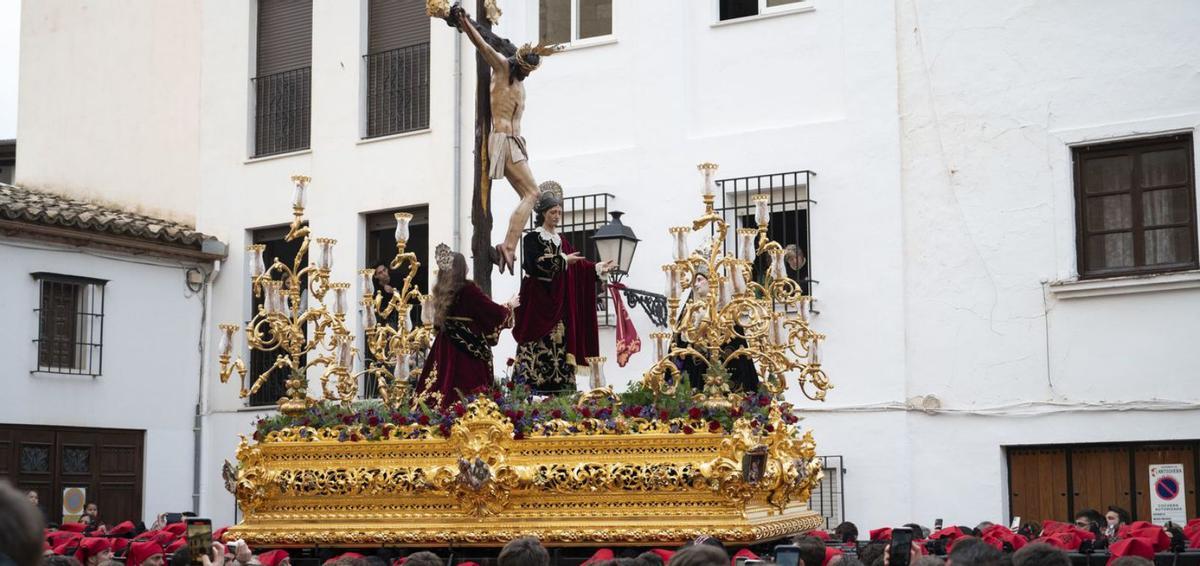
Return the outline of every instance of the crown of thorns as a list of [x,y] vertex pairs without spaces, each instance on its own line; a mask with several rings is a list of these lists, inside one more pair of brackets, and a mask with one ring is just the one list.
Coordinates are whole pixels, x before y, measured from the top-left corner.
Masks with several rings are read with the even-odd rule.
[[541,63],[533,64],[527,61],[529,54],[537,55],[543,57],[552,55],[560,50],[562,46],[556,45],[547,45],[540,42],[535,45],[528,43],[519,48],[516,54],[516,61],[518,65],[524,72],[529,73],[536,69]]

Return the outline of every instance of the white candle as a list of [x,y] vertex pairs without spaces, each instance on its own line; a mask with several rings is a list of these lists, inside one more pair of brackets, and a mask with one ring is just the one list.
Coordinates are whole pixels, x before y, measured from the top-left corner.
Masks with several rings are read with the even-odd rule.
[[690,227],[671,227],[669,231],[673,239],[673,260],[680,261],[686,260],[689,254],[686,239],[687,235],[690,231]]
[[707,162],[698,165],[698,168],[702,175],[704,180],[703,184],[702,193],[705,196],[713,196],[716,191],[716,187],[714,179],[715,173],[718,168],[718,164]]
[[764,227],[768,225],[770,220],[769,213],[770,194],[757,194],[750,198],[755,207],[755,215],[756,221],[759,227]]
[[292,201],[293,207],[303,209],[306,205],[306,188],[309,178],[301,176],[293,176],[294,187]]

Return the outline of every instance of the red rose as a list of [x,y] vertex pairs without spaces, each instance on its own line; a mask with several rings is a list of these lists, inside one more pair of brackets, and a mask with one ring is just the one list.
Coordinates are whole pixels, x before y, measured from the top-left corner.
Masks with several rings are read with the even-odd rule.
[[592,413],[590,409],[586,407],[584,407],[581,411],[581,415],[585,418],[590,418],[592,417]]
[[554,409],[551,414],[552,419],[558,419],[562,418],[563,414],[561,410],[559,409]]
[[453,407],[453,412],[459,417],[465,416],[465,407],[460,403],[456,403]]
[[700,419],[702,415],[702,410],[698,407],[692,407],[688,412],[689,417],[694,420]]
[[358,435],[356,434],[351,434],[349,438],[352,441],[358,441],[359,439]]
[[758,407],[765,407],[770,404],[770,400],[769,396],[763,395],[758,398],[757,403]]
[[448,437],[450,434],[450,428],[447,424],[443,423],[439,426],[439,430],[442,435]]
[[344,425],[349,425],[353,423],[353,416],[349,415],[347,415],[342,417],[342,421]]
[[730,414],[733,418],[737,418],[741,416],[742,416],[743,412],[741,408],[740,407],[736,407],[732,409]]
[[524,412],[523,410],[519,410],[516,414],[516,420],[521,420],[524,416]]
[[691,427],[687,425],[686,425],[682,427],[682,431],[686,434],[693,434],[695,430]]
[[516,440],[520,440],[524,438],[524,432],[520,430],[516,430],[514,434],[514,439]]
[[710,421],[708,426],[709,432],[715,433],[720,431],[722,427],[718,421],[713,420]]
[[669,420],[669,413],[665,409],[659,411],[659,420],[665,421]]
[[418,418],[417,420],[419,424],[424,426],[429,424],[430,420],[429,416],[424,414],[421,414]]
[[768,423],[767,425],[766,423],[765,430],[768,432],[772,432],[774,431],[774,427],[772,424]]
[[378,426],[380,421],[378,417],[373,415],[368,419],[368,424],[373,427]]

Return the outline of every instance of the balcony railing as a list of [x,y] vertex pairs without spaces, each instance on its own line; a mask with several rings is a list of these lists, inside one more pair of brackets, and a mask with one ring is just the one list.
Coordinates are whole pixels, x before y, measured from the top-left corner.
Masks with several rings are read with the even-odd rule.
[[309,148],[311,124],[311,67],[305,67],[263,76],[252,79],[256,99],[254,156],[258,157],[300,150]]
[[367,120],[366,137],[377,137],[429,128],[429,43],[424,43],[365,55],[367,68]]

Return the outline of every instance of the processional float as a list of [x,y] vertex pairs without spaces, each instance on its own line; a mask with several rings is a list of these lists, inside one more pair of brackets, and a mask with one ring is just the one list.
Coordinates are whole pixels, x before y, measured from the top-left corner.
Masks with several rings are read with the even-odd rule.
[[[764,541],[817,528],[822,519],[806,505],[822,474],[811,431],[803,432],[784,394],[793,382],[808,399],[822,400],[830,386],[817,354],[824,336],[812,330],[806,315],[808,298],[785,270],[785,249],[768,238],[769,194],[752,197],[757,228],[731,229],[714,208],[716,164],[701,164],[703,212],[690,226],[670,227],[673,261],[664,265],[669,331],[652,333],[655,359],[639,381],[620,393],[603,384],[603,358],[589,358],[592,390],[567,397],[536,398],[519,379],[505,377],[494,389],[448,405],[422,388],[416,362],[435,334],[426,309],[415,325],[412,309],[429,301],[412,281],[420,262],[407,247],[409,214],[396,213],[397,255],[390,266],[407,274],[390,295],[374,288],[371,269],[359,271],[360,309],[350,308],[350,283],[331,281],[335,240],[311,237],[304,218],[310,178],[293,176],[292,221],[286,241],[300,241],[300,251],[290,266],[274,257],[268,266],[261,244],[247,248],[250,286],[260,305],[243,333],[237,325],[220,325],[220,380],[240,377],[242,398],[256,393],[277,371],[285,374],[286,393],[278,400],[279,414],[258,422],[253,435],[240,438],[236,464],[226,463],[226,481],[245,516],[227,535],[261,546],[392,546],[501,545],[522,534],[537,536],[547,545],[678,544],[704,533],[734,545]],[[728,366],[742,359],[751,359],[762,379],[759,392],[731,392]],[[273,366],[254,377],[233,353],[240,334],[249,348],[276,356]],[[675,362],[691,357],[707,366],[702,389],[693,391]],[[359,309],[367,354],[360,356],[348,316]],[[682,300],[698,273],[707,274],[712,291]],[[360,380],[376,383],[380,400],[357,400]],[[691,251],[687,241],[692,234],[708,235],[711,243]],[[315,262],[303,264],[314,243]]]

